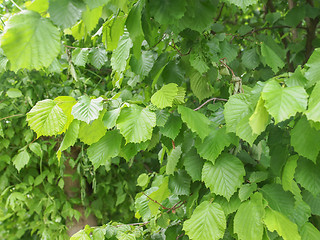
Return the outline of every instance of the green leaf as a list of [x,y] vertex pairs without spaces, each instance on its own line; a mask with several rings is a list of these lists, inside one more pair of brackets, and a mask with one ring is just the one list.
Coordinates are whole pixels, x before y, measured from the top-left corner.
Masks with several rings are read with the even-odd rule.
[[70,240],[89,240],[91,239],[88,234],[87,234],[85,230],[81,230],[71,236]]
[[228,63],[232,62],[237,57],[238,53],[238,47],[227,42],[228,41],[223,41],[220,45],[221,51],[220,55],[221,57],[226,59]]
[[[169,198],[170,192],[168,186],[168,181],[169,181],[168,177],[164,177],[166,178],[163,178],[162,182],[157,190],[152,192],[149,196],[152,199],[160,203],[166,199],[168,196]],[[160,205],[150,200],[148,204],[152,215],[156,215],[160,206]]]
[[113,128],[116,124],[116,122],[120,114],[121,110],[121,108],[117,108],[106,112],[103,117],[103,121],[104,125],[107,129],[109,129]]
[[239,7],[243,9],[244,11],[248,6],[256,4],[259,1],[257,0],[225,0],[228,2],[234,4]]
[[310,161],[305,159],[299,159],[298,164],[296,171],[295,176],[296,181],[303,187],[315,196],[317,196],[320,192],[320,177],[319,173],[320,169],[319,165],[316,165]]
[[144,35],[141,22],[141,12],[143,5],[144,0],[140,0],[132,7],[128,15],[126,22],[126,26],[130,35],[130,37],[132,40],[134,42],[140,38],[142,38],[143,40]]
[[204,160],[198,155],[195,148],[193,148],[182,158],[184,159],[184,163],[185,169],[187,172],[191,177],[193,181],[199,181],[201,180],[201,176],[202,170],[204,164]]
[[99,7],[92,9],[90,9],[87,5],[86,12],[85,10],[82,14],[82,19],[84,24],[86,28],[86,30],[89,34],[92,30],[94,30],[97,25],[102,14],[103,7]]
[[211,88],[212,88],[209,83],[208,80],[197,71],[193,71],[190,75],[190,85],[191,89],[194,94],[199,100],[200,101],[211,96],[212,96],[212,92]]
[[265,130],[270,121],[270,118],[268,113],[264,105],[264,100],[260,97],[254,112],[250,118],[249,119],[249,123],[252,129],[253,133],[258,135]]
[[117,130],[112,130],[114,131],[109,131],[97,142],[93,144],[88,148],[87,152],[89,159],[92,163],[95,169],[102,165],[107,165],[111,159],[112,158],[118,156],[121,147],[122,137],[118,132]]
[[152,138],[152,131],[156,124],[156,114],[145,108],[135,105],[131,105],[133,106],[127,108],[123,108],[117,121],[117,126],[122,134],[125,138],[127,143],[130,142],[137,143],[146,141]]
[[89,49],[85,48],[76,48],[72,53],[72,61],[76,66],[80,66],[85,67],[85,66],[88,61]]
[[85,122],[88,124],[93,120],[97,119],[99,117],[99,113],[103,108],[103,99],[104,98],[100,97],[96,99],[91,99],[86,95],[79,97],[78,103],[76,103],[73,107],[71,112],[75,119],[77,119]]
[[310,122],[304,117],[299,120],[295,126],[291,131],[291,144],[296,152],[300,155],[309,159],[316,163],[318,154],[319,154],[320,148],[320,132],[315,129],[311,127]]
[[236,157],[230,154],[223,153],[219,158],[218,157],[213,165],[212,162],[206,162],[203,167],[202,174],[202,181],[205,183],[206,187],[210,188],[211,192],[215,193],[215,194],[223,196],[229,200],[232,195],[236,192],[243,182],[243,178],[245,174],[244,166],[240,160]]
[[319,112],[320,104],[320,82],[318,82],[315,86],[310,96],[308,105],[308,109],[305,113],[308,119],[313,121],[316,122],[320,122],[320,110]]
[[240,187],[239,194],[239,198],[241,201],[245,201],[246,200],[251,196],[253,192],[257,190],[257,184],[255,183],[251,183],[249,184],[245,184]]
[[188,174],[183,170],[180,170],[179,168],[179,170],[175,172],[174,176],[170,176],[169,181],[169,189],[171,190],[172,194],[178,195],[189,195],[190,193],[190,186],[191,180]]
[[169,175],[173,175],[176,167],[180,158],[181,154],[182,154],[181,147],[182,146],[178,146],[173,149],[172,150],[168,156],[166,168],[166,173]]
[[304,70],[301,69],[301,66],[298,66],[293,74],[292,73],[288,79],[285,79],[285,82],[288,87],[299,86],[304,87],[308,84],[308,80],[306,79],[304,75],[305,75]]
[[242,63],[246,68],[250,69],[254,69],[258,67],[260,63],[260,60],[258,55],[256,51],[256,49],[248,49],[250,50],[245,50],[241,58]]
[[162,109],[166,107],[172,107],[172,103],[178,92],[178,89],[177,84],[173,83],[172,83],[165,85],[159,90],[151,97],[151,100],[152,104],[153,104],[159,108]]
[[91,50],[89,54],[89,60],[90,64],[92,64],[95,68],[100,69],[105,64],[108,59],[107,57],[107,53],[105,49],[103,48],[95,48]]
[[266,64],[272,69],[274,73],[276,73],[285,66],[285,62],[281,59],[285,59],[285,51],[270,37],[265,40],[267,41],[262,42],[261,47],[261,54]]
[[294,115],[298,112],[302,112],[306,109],[307,103],[308,95],[304,89],[299,86],[283,88],[274,80],[270,80],[265,86],[262,93],[262,97],[265,101],[265,106],[267,110],[274,119],[276,124],[289,118]]
[[49,7],[48,11],[50,15],[50,19],[57,25],[62,27],[63,29],[71,27],[81,18],[82,11],[79,5],[80,4],[73,0],[49,0]]
[[297,166],[297,161],[299,157],[300,156],[294,155],[290,157],[289,157],[285,166],[284,167],[282,174],[282,186],[285,191],[289,191],[293,193],[297,192],[295,191],[298,190],[299,192],[299,189],[294,179],[295,170]]
[[206,62],[205,63],[205,59],[202,54],[198,53],[193,53],[190,55],[189,62],[190,60],[190,65],[195,69],[202,75],[203,74],[209,70],[209,68]]
[[154,16],[155,20],[161,24],[168,24],[180,18],[184,15],[184,13],[186,10],[185,5],[186,7],[186,0],[178,0],[174,1],[168,0],[156,1],[158,0],[153,0],[149,2],[149,10],[151,15]]
[[160,133],[167,137],[171,138],[173,140],[177,137],[179,133],[182,126],[182,123],[181,118],[172,114],[169,118],[164,126],[159,128],[160,129]]
[[14,165],[19,172],[20,172],[20,171],[23,167],[27,165],[30,159],[30,157],[27,151],[25,150],[23,151],[22,151],[16,155],[14,156],[12,160]]
[[64,129],[59,133],[65,132],[73,120],[74,118],[72,114],[71,115],[72,107],[77,103],[76,101],[73,97],[69,96],[60,96],[56,98],[55,97],[54,101],[62,110],[67,117],[67,124],[66,122]]
[[29,4],[27,5],[26,3],[26,7],[29,11],[30,10],[40,13],[40,14],[47,11],[49,6],[49,0],[35,0],[33,1]]
[[30,144],[29,147],[30,150],[39,157],[42,158],[43,154],[43,152],[40,144],[36,142],[34,142]]
[[98,141],[104,136],[106,132],[106,128],[104,126],[104,122],[103,124],[102,117],[104,115],[100,115],[100,117],[89,124],[85,123],[86,122],[81,122],[79,132],[79,139],[86,144],[90,145]]
[[214,21],[212,16],[216,14],[217,7],[216,2],[213,2],[209,0],[204,0],[200,1],[194,1],[188,2],[184,16],[179,20],[178,21],[176,25],[178,26],[180,30],[184,30],[182,29],[187,28],[197,31],[201,33],[205,30],[208,29],[213,22]]
[[216,240],[220,239],[224,236],[224,232],[226,228],[226,219],[223,211],[220,205],[216,203],[212,203],[208,201],[204,201],[199,205],[195,209],[190,219],[186,220],[183,225],[183,229],[189,237],[191,239],[196,240],[200,240],[209,239]]
[[92,9],[102,6],[108,3],[110,1],[106,0],[84,0],[84,1],[86,4],[87,5]]
[[251,199],[241,204],[234,218],[234,231],[238,236],[238,240],[253,240],[262,239],[264,228],[262,221],[262,218],[264,214],[264,209],[262,201],[262,195],[259,193],[255,193],[251,198]]
[[143,76],[147,76],[151,70],[155,61],[153,53],[150,51],[142,51],[141,55],[140,55],[139,59],[136,59],[136,57],[132,57],[130,61],[130,65],[132,69],[132,71],[138,75]]
[[318,229],[313,225],[309,222],[308,222],[303,225],[304,226],[300,229],[301,239],[304,240],[316,240],[320,239],[320,233]]
[[186,123],[189,129],[199,135],[200,138],[203,139],[209,134],[208,129],[210,124],[210,120],[204,115],[202,113],[198,112],[186,107],[179,105],[178,107],[178,111],[181,115],[181,117],[182,121]]
[[274,232],[272,231],[277,231],[278,234],[283,237],[284,240],[300,240],[301,238],[299,234],[297,225],[289,220],[286,216],[277,211],[275,211],[270,208],[266,208],[265,212],[264,221],[269,231]]
[[226,133],[226,132],[225,128],[210,128],[212,129],[207,129],[208,136],[202,141],[199,139],[196,140],[196,144],[195,145],[198,153],[201,157],[214,163],[216,159],[224,149],[224,148],[229,146],[231,143],[236,144],[235,142],[235,138],[230,134]]
[[119,41],[119,43],[117,47],[113,52],[111,60],[111,65],[114,71],[122,72],[126,69],[127,63],[127,59],[129,58],[130,50],[132,46],[132,42],[129,36],[129,34],[128,32],[124,32]]
[[69,147],[74,145],[78,137],[80,125],[80,121],[75,119],[76,120],[73,120],[68,129],[63,139],[57,152],[58,161],[61,157],[61,152],[69,148]]
[[306,204],[307,203],[311,210],[311,212],[313,215],[317,215],[320,216],[320,196],[319,194],[315,196],[313,194],[306,190],[303,190],[302,192],[303,200]]
[[309,84],[308,82],[307,87],[310,87],[315,83],[319,81],[320,71],[319,67],[320,61],[320,48],[318,48],[314,50],[314,51],[306,64],[309,68],[305,74],[305,77],[309,80]]
[[60,34],[57,28],[47,19],[41,18],[40,14],[32,11],[21,11],[21,12],[11,17],[5,26],[4,33],[1,37],[1,47],[4,51],[5,54],[11,63],[11,68],[14,72],[21,68],[36,69],[40,69],[43,67],[48,67],[58,55],[60,51]]
[[140,174],[137,180],[137,186],[144,187],[149,183],[149,178],[148,174],[144,173],[142,174]]
[[8,97],[11,98],[18,98],[22,96],[23,96],[21,91],[19,89],[15,88],[10,88],[7,92]]
[[[119,43],[119,39],[124,33],[124,27],[126,19],[126,16],[116,16],[118,17],[113,17],[111,18],[103,24],[103,31],[102,29],[103,34],[102,41],[105,43],[107,52],[108,51],[112,51],[117,48],[117,47],[120,42]],[[124,38],[121,44],[125,44],[125,39],[128,39],[129,37],[128,33],[126,33]]]
[[53,100],[47,99],[46,100],[40,101],[27,113],[27,120],[30,128],[36,132],[38,137],[43,136],[50,136],[55,135],[59,133],[63,130],[65,125],[67,122],[67,118],[62,109]]
[[286,216],[290,216],[294,210],[294,202],[295,202],[293,194],[289,192],[285,192],[280,184],[268,184],[263,186],[260,190],[260,191],[263,195],[265,199],[268,203],[269,207],[286,215]]
[[[235,132],[237,136],[238,136],[242,139],[246,140],[251,146],[258,135],[254,133],[250,124],[250,118],[254,112],[253,108],[254,104],[252,103],[249,95],[240,93],[242,94],[232,95],[226,104],[224,111],[224,115],[226,123],[227,131],[230,132]],[[255,120],[256,115],[253,119]],[[260,126],[260,130],[262,129]]]

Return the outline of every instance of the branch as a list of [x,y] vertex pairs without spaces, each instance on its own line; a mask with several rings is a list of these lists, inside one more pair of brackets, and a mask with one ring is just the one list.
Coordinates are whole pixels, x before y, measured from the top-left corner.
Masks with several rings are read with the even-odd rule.
[[10,0],[13,4],[14,5],[21,11],[24,10],[19,6],[12,0]]
[[157,201],[153,199],[143,192],[142,192],[147,198],[160,206],[164,209],[168,209],[171,210],[171,209],[164,206],[160,203]]
[[216,16],[215,22],[217,22],[220,18],[222,14],[223,9],[225,4],[225,2],[223,2],[217,17]]
[[169,44],[172,48],[176,50],[180,56],[185,56],[190,54],[191,50],[191,47],[188,52],[184,54],[177,48],[173,39],[172,40],[173,45]]
[[226,62],[221,61],[227,58],[223,58],[219,60],[220,62],[221,63],[231,71],[233,77],[236,77],[236,75],[235,75],[233,70],[225,63]]
[[13,115],[5,117],[0,119],[0,121],[3,120],[14,117],[18,116],[22,116],[25,114],[15,114],[17,115]]
[[[242,38],[243,38],[249,35],[251,35],[258,32],[265,30],[279,29],[286,28],[292,28],[292,27],[284,25],[285,26],[278,26],[266,27],[255,29],[254,29],[251,31],[243,35],[238,36]],[[300,26],[299,28],[298,26],[295,28],[305,29],[307,28]]]
[[197,111],[207,104],[212,101],[214,102],[218,100],[220,101],[224,101],[227,102],[228,100],[227,99],[219,98],[212,98],[208,100],[202,104],[198,107],[193,110],[196,111]]

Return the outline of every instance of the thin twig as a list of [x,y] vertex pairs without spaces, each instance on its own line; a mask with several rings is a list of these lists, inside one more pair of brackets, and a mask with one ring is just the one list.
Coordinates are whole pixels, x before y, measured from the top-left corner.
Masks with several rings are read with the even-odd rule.
[[168,208],[164,206],[160,203],[157,201],[153,199],[143,192],[142,192],[147,198],[160,206],[164,209],[171,209],[169,208]]
[[235,75],[233,70],[225,63],[226,62],[221,61],[227,58],[223,58],[219,60],[220,62],[221,63],[231,71],[233,77],[236,77],[236,75]]
[[19,6],[12,0],[10,0],[20,11],[24,10]]
[[[255,29],[254,29],[251,31],[243,35],[238,36],[242,38],[243,38],[249,35],[251,35],[257,32],[259,32],[265,30],[279,29],[286,28],[293,28],[289,26],[273,26],[271,27],[266,27]],[[298,26],[295,28],[306,29],[305,27],[298,27]]]
[[210,102],[212,101],[216,102],[214,101],[220,100],[218,101],[223,101],[227,102],[228,100],[227,99],[219,98],[212,98],[210,99],[209,99],[198,107],[193,110],[196,111],[197,111]]
[[146,221],[148,222],[135,223],[127,224],[122,224],[114,226],[114,227],[118,227],[126,225],[134,226],[138,226],[142,225],[143,226],[150,223],[150,221]]
[[222,14],[223,9],[225,4],[225,2],[223,2],[218,15],[215,20],[216,23],[220,18]]
[[184,54],[185,53],[183,53],[177,48],[175,43],[173,39],[172,40],[172,45],[170,44],[171,47],[177,51],[180,56],[185,56],[190,54],[191,50],[191,47],[188,52]]
[[155,45],[148,49],[150,50],[156,47],[166,36],[166,35],[165,33],[162,37],[161,39],[160,37],[160,39]]
[[180,234],[180,235],[176,237],[176,240],[177,240],[183,236],[184,236],[184,233]]
[[0,119],[0,121],[3,120],[14,117],[18,116],[22,116],[25,114],[15,114],[17,115],[13,115],[5,117]]

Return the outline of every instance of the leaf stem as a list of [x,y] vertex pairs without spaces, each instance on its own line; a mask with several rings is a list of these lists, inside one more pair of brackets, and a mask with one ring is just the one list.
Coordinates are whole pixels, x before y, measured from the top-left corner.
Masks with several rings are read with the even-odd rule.
[[218,100],[219,101],[223,101],[227,102],[228,100],[227,99],[219,98],[213,98],[209,99],[198,107],[193,110],[196,111],[197,111],[207,104],[212,101],[214,102]]
[[12,0],[10,0],[12,3],[13,4],[21,11],[24,10],[19,6]]

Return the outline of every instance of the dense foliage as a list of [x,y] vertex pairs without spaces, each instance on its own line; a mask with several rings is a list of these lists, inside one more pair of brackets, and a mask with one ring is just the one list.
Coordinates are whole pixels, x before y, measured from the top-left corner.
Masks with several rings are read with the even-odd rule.
[[320,239],[320,40],[319,36],[320,2],[309,0],[174,0],[51,0],[17,1],[1,1],[0,108],[0,235],[5,239],[68,239],[67,229],[79,220],[88,226],[73,235],[71,239],[238,239],[242,240],[277,239]]

